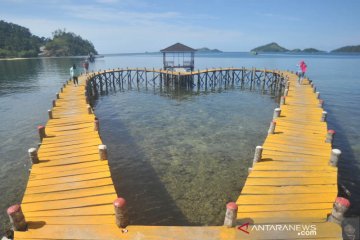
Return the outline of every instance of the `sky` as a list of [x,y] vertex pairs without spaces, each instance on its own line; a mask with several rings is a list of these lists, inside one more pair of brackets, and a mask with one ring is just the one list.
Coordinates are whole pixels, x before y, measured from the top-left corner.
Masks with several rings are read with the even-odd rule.
[[210,0],[85,0],[72,1],[68,0],[0,0],[0,20],[14,23],[29,28],[32,33],[41,37],[51,37],[54,30],[61,29],[75,33],[92,42],[99,53],[116,53],[149,52],[158,51],[175,43],[179,42],[194,48],[206,47],[219,49],[223,51],[248,51],[259,46],[274,42],[288,49],[298,48],[302,49],[311,47],[326,51],[349,45],[360,45],[360,0]]

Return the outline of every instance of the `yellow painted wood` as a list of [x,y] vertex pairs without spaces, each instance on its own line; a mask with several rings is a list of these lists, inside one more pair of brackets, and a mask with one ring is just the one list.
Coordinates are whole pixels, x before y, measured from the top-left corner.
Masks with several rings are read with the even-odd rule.
[[[48,226],[60,225],[56,229],[67,228],[77,224],[89,229],[91,224],[98,224],[105,233],[108,226],[116,226],[112,202],[117,198],[107,160],[99,161],[98,145],[102,143],[98,133],[94,131],[94,115],[88,113],[84,95],[84,88],[85,76],[79,78],[80,84],[79,88],[68,84],[56,102],[56,106],[52,109],[54,118],[49,120],[46,126],[46,135],[38,152],[40,163],[33,165],[22,203],[22,208],[29,225],[29,231],[22,233],[15,232],[15,239],[29,239],[34,238],[39,239],[64,239],[64,230],[59,231],[55,230],[47,231]],[[73,231],[81,240],[82,232]],[[103,240],[101,234],[96,234]]]
[[[336,194],[337,192],[337,184],[320,184],[318,185],[309,185],[293,186],[289,185],[283,186],[253,186],[247,185],[241,190],[241,194],[244,195],[265,194],[273,194],[271,195],[280,194],[305,194],[314,193],[315,190],[317,194],[318,193],[331,193]],[[304,175],[306,174],[305,172]]]
[[[213,226],[207,227],[191,227],[169,226],[129,226],[126,232],[122,232],[109,223],[106,231],[104,231],[103,226],[98,224],[94,224],[89,226],[81,225],[51,225],[43,226],[44,231],[39,234],[35,229],[30,229],[29,234],[19,233],[19,239],[44,239],[51,234],[63,237],[60,239],[71,239],[75,240],[82,239],[94,239],[98,240],[103,239],[121,239],[126,240],[130,239],[163,240],[192,240],[197,239],[206,240],[229,239],[229,240],[242,239],[301,239],[309,239],[309,236],[299,236],[297,231],[273,231],[275,230],[264,231],[253,229],[251,224],[249,227],[249,235],[235,228],[230,228]],[[316,236],[310,236],[310,239],[319,238],[321,235],[321,239],[342,239],[340,227],[335,224],[326,222],[314,222],[310,223],[316,226]],[[301,222],[297,223],[295,222],[292,224],[302,224]],[[269,222],[263,222],[263,224],[267,224]],[[263,225],[256,225],[261,227]]]
[[113,185],[111,184],[107,184],[109,185],[106,185],[95,187],[79,189],[71,190],[58,191],[54,192],[36,194],[29,194],[25,195],[23,199],[23,203],[43,202],[60,200],[67,199],[73,199],[87,197],[97,195],[108,194],[113,193]]
[[[263,144],[262,160],[254,165],[236,202],[239,208],[237,217],[240,222],[262,223],[267,222],[279,223],[304,222],[326,222],[327,215],[331,212],[332,206],[337,194],[337,169],[328,165],[331,151],[331,144],[325,142],[327,131],[327,122],[321,122],[321,116],[323,109],[318,106],[319,101],[308,82],[304,81],[302,85],[297,84],[297,76],[288,72],[282,72],[289,77],[290,89],[284,105],[280,105],[281,111],[280,117],[275,119],[276,123],[275,134],[268,135]],[[334,239],[341,238],[341,229],[337,228],[335,232],[329,235],[324,232],[317,236]]]
[[[22,202],[22,208],[29,224],[29,230],[25,232],[15,232],[15,239],[146,239],[152,240],[173,239],[307,239],[310,237],[299,235],[295,232],[262,231],[251,231],[249,235],[235,228],[217,227],[128,226],[125,233],[115,225],[115,218],[112,203],[116,196],[107,160],[99,161],[98,145],[102,143],[100,138],[94,130],[94,115],[88,113],[84,95],[85,77],[79,77],[80,86],[67,85],[53,109],[54,119],[49,120],[46,126],[47,138],[43,139],[39,152],[40,163],[33,166]],[[328,165],[331,148],[330,144],[325,142],[327,124],[320,121],[323,109],[318,107],[318,102],[307,80],[303,80],[303,85],[298,85],[294,74],[287,72],[279,72],[289,77],[291,83],[285,105],[281,106],[281,116],[276,119],[277,124],[275,132],[265,139],[262,161],[255,164],[237,201],[238,207],[237,225],[249,222],[251,227],[254,224],[292,224],[303,223],[316,225],[316,236],[325,239],[341,239],[341,228],[337,225],[326,222],[327,214],[331,212],[332,205],[337,193],[337,169]],[[147,70],[147,72],[170,73],[164,70]],[[224,68],[221,70],[240,70],[233,68]],[[183,72],[175,74],[188,75],[192,73]],[[210,69],[209,73],[221,69]],[[203,73],[208,70],[202,70],[197,73]]]

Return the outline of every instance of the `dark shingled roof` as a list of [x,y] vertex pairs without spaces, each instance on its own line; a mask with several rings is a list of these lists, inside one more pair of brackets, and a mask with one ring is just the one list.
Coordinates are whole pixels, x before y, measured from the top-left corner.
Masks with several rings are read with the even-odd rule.
[[176,44],[170,46],[166,48],[161,50],[161,52],[195,52],[196,50],[180,43],[176,43]]

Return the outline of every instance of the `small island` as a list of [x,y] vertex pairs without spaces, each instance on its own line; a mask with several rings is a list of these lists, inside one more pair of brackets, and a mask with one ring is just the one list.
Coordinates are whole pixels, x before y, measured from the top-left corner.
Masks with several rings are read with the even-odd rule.
[[196,52],[203,53],[222,53],[222,51],[217,49],[210,49],[206,47],[201,48],[195,49],[198,51]]
[[268,44],[261,46],[260,46],[251,50],[251,52],[260,52],[258,53],[265,52],[288,52],[289,50],[281,46],[274,42]]
[[325,52],[314,48],[306,48],[302,50],[298,48],[291,50],[285,48],[274,42],[267,44],[253,49],[249,52],[264,53],[318,53]]

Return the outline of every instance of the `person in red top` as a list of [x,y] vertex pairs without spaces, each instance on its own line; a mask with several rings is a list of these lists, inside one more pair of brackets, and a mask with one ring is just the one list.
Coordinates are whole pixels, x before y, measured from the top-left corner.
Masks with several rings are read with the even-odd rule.
[[300,67],[302,71],[303,77],[304,77],[307,70],[307,66],[305,62],[303,61],[300,62]]
[[302,80],[304,77],[307,70],[307,66],[305,62],[302,60],[299,64],[299,66],[301,70],[301,72],[299,76],[299,82],[301,85]]
[[87,60],[83,63],[84,70],[85,68],[85,73],[87,74],[88,73],[89,63]]

